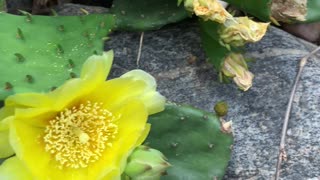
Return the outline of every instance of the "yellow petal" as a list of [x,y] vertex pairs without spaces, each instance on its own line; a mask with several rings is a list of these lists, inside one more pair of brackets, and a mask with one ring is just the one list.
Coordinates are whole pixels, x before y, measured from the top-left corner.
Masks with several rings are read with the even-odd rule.
[[46,107],[50,106],[53,102],[54,101],[47,96],[47,95],[39,93],[23,93],[21,94],[16,94],[8,97],[5,101],[5,106],[21,107]]
[[107,81],[96,88],[88,97],[84,97],[84,101],[91,100],[89,101],[96,102],[103,102],[108,110],[111,111],[114,109],[116,109],[122,105],[127,101],[138,97],[143,93],[147,86],[146,85],[143,81],[135,81],[130,78],[116,78],[118,79],[114,79]]
[[3,180],[33,180],[32,176],[28,170],[20,160],[15,156],[16,157],[12,157],[4,161],[4,162],[0,167],[0,179]]
[[10,116],[0,121],[0,158],[5,158],[10,156],[14,154],[14,152],[9,142],[9,125],[10,121],[14,118],[11,116]]
[[6,131],[1,131],[0,134],[0,158],[5,158],[13,155],[14,153],[14,152],[9,142],[9,132],[8,130]]
[[13,115],[14,113],[14,108],[10,107],[5,107],[7,106],[3,107],[0,109],[0,121],[9,116]]
[[40,147],[44,146],[40,143],[39,137],[43,132],[43,128],[34,128],[31,126],[21,121],[13,120],[11,124],[10,125],[10,142],[17,155],[26,165],[26,166],[30,168],[30,172],[33,174],[37,175],[38,174],[33,171],[47,172],[46,165],[50,162],[50,158],[48,154],[43,150],[45,149]]
[[98,87],[88,96],[90,101],[97,102],[102,102],[106,103],[106,108],[110,110],[115,109],[121,106],[122,104],[131,99],[138,99],[142,101],[147,109],[149,114],[153,114],[162,111],[164,108],[165,101],[165,97],[155,91],[155,83],[148,77],[144,77],[139,74],[141,76],[132,77],[134,76],[123,77],[107,81]]
[[136,144],[136,146],[139,146],[140,145],[144,142],[147,137],[149,133],[151,128],[151,124],[147,123],[143,132],[139,138]]
[[80,78],[86,80],[90,80],[105,81],[108,75],[111,68],[112,63],[114,54],[112,50],[111,50],[107,52],[104,52],[101,56],[97,55],[90,56],[83,65]]
[[36,127],[45,127],[47,124],[48,126],[48,121],[52,119],[56,116],[57,112],[52,109],[48,108],[17,108],[15,111],[15,120],[20,120],[25,122]]
[[166,100],[164,96],[163,96],[159,93],[155,91],[150,91],[152,92],[147,92],[143,93],[143,94],[140,98],[145,105],[148,111],[148,113],[149,115],[154,114],[160,112],[164,110],[165,102]]
[[147,86],[144,91],[141,95],[140,99],[143,101],[147,108],[149,114],[153,114],[161,111],[164,110],[165,98],[164,96],[163,96],[159,93],[155,91],[157,86],[156,83],[156,81],[154,77],[144,71],[140,70],[133,70],[131,71],[130,71],[121,76],[122,77],[129,77],[133,79],[135,81],[143,81]]
[[49,93],[48,96],[56,102],[52,104],[51,108],[56,111],[60,111],[66,108],[67,107],[71,106],[78,101],[84,96],[88,94],[94,89],[96,88],[96,85],[94,85],[89,81],[85,81],[79,78],[77,78],[68,81],[64,84],[55,90]]
[[55,101],[53,109],[60,111],[68,106],[72,106],[72,104],[78,101],[84,96],[88,94],[100,84],[104,82],[110,70],[112,64],[113,56],[113,51],[104,52],[102,56],[94,55],[89,57],[83,65],[80,78],[76,78],[68,81],[64,84],[49,94],[49,96]]
[[17,157],[28,167],[31,174],[39,179],[48,179],[57,180],[62,179],[67,180],[71,179],[82,180],[87,180],[87,172],[81,169],[71,169],[65,168],[59,170],[57,162],[44,150],[44,145],[39,138],[43,133],[43,129],[34,127],[21,121],[14,120],[10,126],[10,142],[15,152]]
[[121,180],[121,172],[120,174],[119,169],[116,169],[110,172],[105,176],[102,178],[100,179],[103,180]]
[[117,112],[113,112],[116,116],[120,115],[121,116],[119,120],[117,120],[119,131],[115,140],[112,144],[111,148],[105,150],[101,158],[96,162],[89,166],[88,173],[89,171],[89,177],[92,177],[92,179],[98,179],[103,177],[107,175],[110,170],[115,167],[120,168],[119,173],[123,173],[127,158],[136,146],[137,142],[141,140],[140,136],[145,136],[144,132],[146,128],[146,123],[148,114],[143,104],[140,101],[134,100],[127,103],[120,109],[119,108]]
[[133,70],[126,73],[121,76],[122,77],[130,77],[134,80],[140,80],[145,82],[150,90],[156,90],[156,82],[155,78],[148,73],[144,71],[137,69],[138,70]]

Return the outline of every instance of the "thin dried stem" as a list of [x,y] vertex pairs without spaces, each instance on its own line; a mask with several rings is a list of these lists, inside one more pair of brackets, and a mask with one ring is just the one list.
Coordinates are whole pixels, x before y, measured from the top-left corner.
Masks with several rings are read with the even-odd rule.
[[139,64],[141,55],[142,48],[144,35],[144,32],[142,32],[140,38],[139,46],[137,59],[136,62],[137,67],[139,68]]
[[296,89],[300,79],[303,69],[307,62],[307,61],[309,58],[320,50],[320,47],[318,47],[310,53],[301,59],[300,61],[298,74],[297,75],[292,89],[291,92],[287,107],[286,111],[283,125],[282,129],[281,140],[279,148],[279,152],[276,170],[275,179],[275,180],[279,180],[281,167],[282,160],[286,159],[285,142],[287,129],[290,116],[290,114],[292,107],[293,99],[295,95]]

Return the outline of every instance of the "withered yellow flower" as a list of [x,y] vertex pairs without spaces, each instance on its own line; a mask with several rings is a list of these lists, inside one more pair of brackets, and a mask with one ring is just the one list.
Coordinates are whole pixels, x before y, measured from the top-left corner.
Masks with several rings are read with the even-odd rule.
[[220,23],[224,23],[228,18],[232,18],[232,15],[226,11],[222,4],[216,0],[186,0],[185,3],[185,5],[186,9],[190,11],[195,13],[196,15],[200,17],[206,21],[209,20],[214,21]]
[[9,131],[9,145],[0,149],[6,150],[5,154],[9,155],[13,152],[17,155],[10,158],[0,166],[0,179],[20,180],[22,176],[24,180],[32,179],[43,180],[49,179],[54,180],[118,180],[124,170],[127,158],[136,146],[141,144],[147,136],[150,126],[147,122],[148,115],[164,110],[165,98],[156,91],[156,83],[154,78],[146,72],[139,70],[133,70],[116,79],[105,81],[111,66],[114,52],[110,51],[100,56],[93,55],[84,63],[80,77],[69,80],[60,87],[50,93],[30,93],[18,94],[8,97],[5,101],[5,106],[0,114],[3,119],[0,124],[0,129],[4,134]]
[[233,80],[241,90],[246,91],[252,86],[252,83],[254,76],[248,69],[247,65],[242,55],[240,54],[235,53],[231,53],[230,55],[226,57],[223,63],[222,68],[221,70],[224,75],[228,77],[233,78]]
[[249,42],[256,42],[262,39],[262,38],[265,34],[269,25],[269,23],[262,23],[256,22],[247,17],[237,17],[232,19],[228,19],[224,24],[219,30],[219,34],[223,44],[234,46],[242,46]]

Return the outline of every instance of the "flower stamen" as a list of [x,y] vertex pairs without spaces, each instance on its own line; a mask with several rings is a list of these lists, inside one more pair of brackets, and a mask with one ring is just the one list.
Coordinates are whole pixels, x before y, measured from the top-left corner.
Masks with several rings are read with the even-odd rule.
[[97,161],[102,155],[103,151],[109,147],[112,147],[112,143],[118,132],[118,127],[115,123],[115,118],[113,114],[104,108],[102,103],[94,103],[87,101],[88,102],[79,104],[70,108],[67,108],[62,111],[53,119],[51,119],[45,129],[43,140],[45,144],[45,150],[50,153],[55,160],[60,164],[59,168],[65,167],[76,168],[83,168],[88,166],[88,164]]

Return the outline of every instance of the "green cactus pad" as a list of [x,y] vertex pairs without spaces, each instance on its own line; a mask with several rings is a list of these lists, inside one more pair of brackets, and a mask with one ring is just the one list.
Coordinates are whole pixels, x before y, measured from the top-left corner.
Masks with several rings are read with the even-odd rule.
[[209,21],[204,21],[200,20],[200,34],[202,42],[202,44],[207,56],[209,57],[209,62],[213,64],[216,69],[216,70],[220,71],[221,67],[222,64],[225,58],[230,52],[228,49],[219,42],[220,37],[218,33],[218,28],[222,25],[220,24],[215,22]]
[[2,24],[0,32],[0,60],[1,64],[0,69],[0,100],[11,94],[23,92],[46,92],[60,85],[68,79],[78,76],[83,62],[90,56],[95,53],[101,53],[103,50],[103,39],[108,33],[114,24],[113,16],[109,15],[66,16],[44,17],[46,16],[31,16],[29,13],[24,16],[17,16],[4,13],[0,13],[0,24]]
[[177,22],[187,17],[188,17],[188,12],[184,8],[184,6],[177,6],[177,1],[171,0],[146,0],[148,1],[142,0],[114,0],[113,5],[111,9],[111,13],[115,14],[116,23],[117,29],[126,30],[134,30],[142,31],[154,29],[158,29],[167,24]]
[[307,22],[318,22],[320,19],[320,10],[319,12],[320,6],[320,1],[318,0],[308,0],[308,4],[306,5],[308,5],[307,18]]
[[271,0],[231,0],[223,0],[233,5],[250,14],[264,21],[269,21],[271,12],[270,7]]
[[221,127],[219,119],[213,114],[187,106],[168,104],[163,112],[150,116],[148,121],[151,123],[151,130],[149,136],[145,142],[147,145],[160,151],[168,158],[168,162],[173,166],[168,168],[167,174],[160,179],[169,180],[195,180],[216,179],[214,178],[221,179],[225,172],[231,153],[233,138],[232,134],[223,133]]

